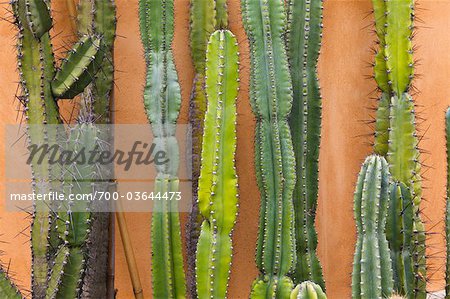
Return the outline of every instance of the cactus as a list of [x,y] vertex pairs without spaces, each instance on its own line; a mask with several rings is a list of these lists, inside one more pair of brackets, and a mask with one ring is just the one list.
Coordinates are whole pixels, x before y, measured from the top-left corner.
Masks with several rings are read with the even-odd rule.
[[289,119],[297,168],[296,183],[293,196],[294,202],[295,218],[296,254],[297,260],[292,278],[295,283],[310,280],[316,282],[324,289],[325,285],[322,274],[322,270],[316,253],[317,243],[317,235],[314,224],[316,212],[318,192],[318,163],[320,143],[321,115],[321,98],[317,75],[317,62],[321,45],[322,27],[322,0],[309,0],[305,1],[291,0],[289,4],[288,21],[289,31],[287,44],[293,89],[293,103],[292,112]]
[[445,230],[446,244],[446,263],[445,282],[446,282],[445,286],[446,298],[450,298],[450,106],[446,112],[445,118],[446,132],[446,139],[447,161],[447,178],[446,213],[445,224],[446,226]]
[[[422,196],[418,141],[415,125],[415,112],[412,98],[408,93],[411,87],[411,82],[414,76],[413,48],[412,43],[414,24],[414,2],[410,0],[394,1],[373,0],[375,19],[375,26],[377,33],[379,46],[376,54],[374,66],[374,76],[382,93],[379,104],[375,126],[375,152],[387,157],[393,179],[403,186],[402,198],[410,198],[412,207],[412,217],[405,215],[402,210],[395,206],[396,202],[403,201],[391,197],[391,212],[387,220],[387,235],[390,246],[394,275],[394,287],[395,291],[410,298],[426,298],[425,231],[420,215],[420,204]],[[404,231],[403,225],[413,231]]]
[[19,299],[24,298],[20,292],[17,287],[11,280],[6,271],[1,267],[0,268],[0,296],[1,298],[14,299]]
[[321,287],[313,282],[309,281],[305,281],[295,287],[290,296],[290,299],[325,299],[327,298]]
[[239,83],[238,72],[238,48],[236,39],[230,31],[220,30],[212,34],[208,43],[206,65],[206,83],[205,88],[208,102],[205,118],[202,154],[202,162],[199,180],[198,199],[199,210],[204,218],[201,228],[201,232],[197,248],[196,261],[197,292],[199,298],[225,298],[226,294],[231,263],[232,251],[231,233],[236,220],[238,191],[237,186],[237,177],[234,163],[236,146],[236,101]]
[[258,1],[246,0],[241,3],[244,24],[250,44],[251,58],[251,67],[250,92],[252,108],[257,120],[255,138],[255,154],[256,174],[261,197],[260,224],[256,256],[256,261],[261,275],[253,285],[252,297],[256,298],[261,294],[274,293],[276,297],[283,297],[291,292],[292,284],[289,278],[285,277],[293,268],[295,263],[295,242],[293,201],[292,197],[295,184],[295,161],[290,130],[287,119],[292,105],[292,88],[284,37],[286,30],[286,18],[284,2],[280,0],[268,0]]
[[[174,13],[173,0],[139,0],[140,27],[147,65],[147,80],[144,92],[144,106],[155,137],[154,141],[159,149],[168,154],[169,162],[156,168],[158,173],[155,183],[155,192],[165,194],[178,191],[178,147],[175,135],[175,127],[178,118],[181,101],[181,94],[172,54],[173,24]],[[185,297],[186,291],[181,244],[180,222],[176,201],[167,200],[155,202],[152,220],[152,245],[153,289],[155,298],[180,298]]]
[[225,29],[228,24],[228,19],[226,1],[222,0],[191,0],[190,17],[190,30],[191,54],[195,70],[195,76],[191,96],[189,112],[189,120],[191,125],[192,147],[192,162],[191,166],[192,174],[192,208],[186,225],[187,261],[188,265],[187,278],[189,292],[193,298],[197,297],[196,293],[195,274],[195,256],[196,248],[200,232],[200,227],[203,220],[201,215],[198,210],[197,201],[198,178],[200,174],[201,156],[203,132],[203,124],[207,105],[205,89],[205,75],[206,53],[207,43],[211,34],[217,29]]
[[[373,298],[382,298],[390,296],[393,290],[393,278],[389,248],[385,232],[386,218],[388,210],[389,200],[389,186],[390,182],[388,164],[384,158],[376,155],[373,155],[366,158],[359,175],[354,196],[354,211],[358,235],[357,240],[354,258],[352,278],[352,298],[370,299]],[[400,185],[393,185],[394,190]]]

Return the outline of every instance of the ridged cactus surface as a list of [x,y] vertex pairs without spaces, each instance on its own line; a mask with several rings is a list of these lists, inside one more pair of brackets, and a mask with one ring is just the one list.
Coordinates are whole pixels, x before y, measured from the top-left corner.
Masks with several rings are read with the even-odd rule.
[[358,235],[354,257],[352,279],[352,298],[368,299],[377,298],[384,298],[392,295],[393,285],[393,280],[389,248],[385,232],[386,220],[389,203],[389,189],[390,183],[389,166],[384,158],[376,155],[368,156],[362,167],[358,179],[354,196],[354,211]]
[[[147,65],[147,78],[144,93],[144,104],[148,119],[151,124],[155,142],[157,149],[167,153],[170,162],[157,166],[157,173],[154,192],[158,192],[163,196],[169,192],[175,192],[179,191],[177,174],[178,170],[178,147],[175,132],[181,101],[181,93],[172,53],[172,44],[174,25],[174,5],[173,0],[139,0],[139,10],[141,37],[144,48]],[[168,200],[155,201],[152,217],[152,251],[153,297],[158,298],[184,298],[186,294],[185,277],[183,263],[179,214],[176,201]]]
[[238,47],[236,39],[230,31],[220,30],[212,34],[208,43],[206,65],[206,84],[205,88],[208,101],[204,124],[201,173],[199,179],[198,202],[199,210],[205,220],[203,221],[197,249],[196,260],[197,294],[199,298],[225,298],[227,290],[232,254],[232,247],[231,234],[236,220],[238,201],[237,176],[235,166],[236,136],[236,100],[239,86],[238,67]]
[[313,282],[309,281],[305,281],[295,287],[290,296],[290,299],[325,299],[327,298],[321,287],[317,284]]
[[324,289],[325,285],[322,274],[321,266],[316,253],[317,243],[317,234],[314,226],[318,195],[318,173],[321,121],[321,98],[317,72],[317,64],[320,50],[322,33],[322,10],[323,2],[319,0],[290,0],[288,8],[288,25],[289,31],[287,44],[293,91],[293,106],[289,120],[297,168],[296,183],[293,196],[295,214],[296,260],[294,273],[292,276],[294,283],[299,283],[309,280],[316,282]]

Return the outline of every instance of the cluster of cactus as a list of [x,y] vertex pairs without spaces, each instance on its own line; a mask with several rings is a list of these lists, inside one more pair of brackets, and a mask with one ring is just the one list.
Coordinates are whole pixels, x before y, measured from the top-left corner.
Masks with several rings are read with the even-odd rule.
[[[385,232],[386,220],[389,202],[390,175],[388,170],[389,166],[384,158],[377,155],[373,155],[366,158],[359,175],[354,196],[354,211],[358,235],[357,240],[353,266],[352,281],[352,298],[358,299],[385,298],[391,296],[393,289],[393,276],[389,248]],[[391,193],[399,193],[405,190],[401,185],[393,184]]]
[[[418,140],[415,125],[415,112],[413,100],[409,93],[414,75],[414,68],[412,40],[414,27],[414,0],[394,1],[373,0],[376,30],[379,44],[374,62],[374,77],[382,94],[380,98],[375,127],[375,142],[374,149],[376,153],[387,158],[393,180],[397,185],[401,185],[404,192],[391,192],[390,211],[387,221],[386,231],[390,249],[394,276],[394,290],[400,294],[413,298],[426,298],[426,288],[425,232],[423,223],[420,216],[420,204],[422,195]],[[410,199],[408,206],[412,205],[411,214],[404,213],[404,205],[403,200]]]
[[198,199],[197,194],[201,163],[201,157],[204,121],[207,105],[205,86],[206,56],[207,45],[211,34],[217,29],[225,29],[228,24],[227,5],[225,0],[191,0],[190,15],[190,38],[191,54],[194,66],[195,74],[191,95],[189,111],[189,117],[192,142],[191,156],[192,190],[192,206],[186,226],[187,266],[187,278],[188,290],[192,297],[197,297],[196,293],[195,270],[195,254],[200,233],[200,228],[203,218],[198,208]]
[[198,204],[200,213],[205,219],[201,226],[201,231],[196,254],[196,274],[198,298],[225,298],[227,289],[232,256],[232,247],[231,234],[236,220],[238,192],[235,164],[236,138],[236,100],[239,86],[238,69],[238,47],[236,39],[230,31],[224,30],[219,30],[211,35],[207,48],[205,86],[207,102],[207,110],[205,115],[203,143],[201,158],[201,169],[198,187]]
[[[155,180],[155,192],[165,193],[178,191],[179,180],[177,176],[179,159],[178,146],[175,134],[177,121],[181,103],[181,93],[172,53],[172,45],[174,26],[174,5],[173,0],[139,0],[140,31],[147,65],[147,79],[144,92],[144,104],[148,119],[151,124],[154,137],[154,142],[159,150],[166,152],[169,158],[167,163],[157,166],[157,176]],[[155,201],[152,218],[152,254],[153,292],[154,298],[181,298],[186,296],[186,290],[181,243],[180,223],[177,202],[172,200]]]
[[322,16],[323,2],[319,0],[290,0],[288,7],[288,29],[287,42],[288,56],[292,79],[293,95],[292,111],[289,120],[297,168],[296,183],[293,195],[295,216],[296,255],[297,259],[292,277],[294,283],[310,280],[320,285],[322,289],[325,289],[321,266],[316,254],[317,242],[317,236],[314,225],[317,205],[318,191],[318,163],[321,131],[321,97],[317,74],[317,62],[320,50],[322,33]]
[[[98,134],[97,128],[87,123],[80,124],[67,133],[55,126],[45,126],[62,124],[58,109],[57,99],[72,98],[83,92],[92,81],[95,74],[101,69],[105,51],[103,39],[100,35],[89,32],[80,36],[78,40],[57,69],[51,43],[50,29],[53,25],[49,4],[43,0],[13,0],[11,4],[15,24],[18,30],[17,40],[18,64],[21,81],[22,93],[19,98],[24,107],[28,136],[30,144],[40,144],[45,143],[54,144],[77,153],[81,147],[93,149],[96,145]],[[74,204],[50,204],[38,201],[35,205],[31,234],[32,258],[32,292],[34,298],[77,297],[86,291],[84,285],[87,253],[86,246],[91,227],[91,214],[87,203],[78,202]],[[46,193],[53,191],[68,192],[74,194],[84,194],[92,191],[91,184],[78,182],[96,180],[94,165],[71,165],[65,169],[58,165],[51,165],[48,160],[41,163],[32,160],[33,190],[37,193]],[[92,16],[97,13],[92,9]]]
[[295,241],[293,194],[295,183],[295,160],[288,118],[292,105],[292,86],[284,35],[287,28],[285,7],[283,0],[266,0],[260,1],[246,0],[241,3],[244,24],[250,44],[251,62],[250,93],[252,108],[256,117],[255,148],[255,155],[256,175],[261,197],[261,205],[258,242],[256,256],[256,261],[261,275],[254,283],[251,294],[252,298],[265,298],[271,294],[276,294],[277,298],[288,297],[294,285],[287,275],[294,268],[296,252]]

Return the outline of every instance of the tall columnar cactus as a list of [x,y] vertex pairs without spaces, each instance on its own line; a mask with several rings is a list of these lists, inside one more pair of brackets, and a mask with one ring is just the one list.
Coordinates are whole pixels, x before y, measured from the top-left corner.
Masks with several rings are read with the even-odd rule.
[[[82,92],[92,79],[92,75],[98,70],[97,63],[104,53],[100,50],[102,41],[97,37],[83,36],[68,53],[60,67],[56,69],[49,30],[52,26],[51,13],[46,0],[15,0],[11,2],[14,20],[19,32],[17,37],[18,65],[21,80],[22,94],[18,97],[23,105],[28,128],[29,143],[39,145],[45,143],[62,146],[59,142],[65,139],[62,131],[46,125],[56,125],[61,124],[56,98],[72,97]],[[88,222],[83,221],[84,213],[80,213],[72,217],[51,211],[54,206],[39,200],[35,205],[31,235],[32,257],[32,288],[33,296],[37,298],[43,298],[54,290],[52,286],[59,288],[54,294],[67,294],[72,297],[76,297],[79,292],[78,286],[83,274],[81,270],[67,269],[64,261],[74,261],[71,265],[75,265],[77,260],[83,260],[83,254],[78,252],[84,245],[78,241],[74,245],[71,235],[85,236],[89,233]],[[32,161],[33,189],[35,193],[45,193],[63,190],[64,184],[63,177],[64,173],[59,165],[53,166],[47,161]],[[50,280],[49,273],[52,266],[52,273],[57,273],[53,270],[60,267],[58,274],[59,278],[50,286]]]
[[446,298],[450,298],[450,108],[448,108],[446,112],[445,118],[446,132],[446,138],[447,160],[447,178],[446,213],[446,220],[445,218],[446,224],[445,230],[446,242],[446,279],[445,277],[446,284],[445,288],[446,294]]
[[220,30],[211,35],[207,48],[206,71],[206,94],[208,102],[205,116],[201,171],[199,180],[198,201],[200,213],[205,219],[202,224],[197,250],[196,261],[197,292],[199,298],[225,298],[227,290],[232,254],[231,234],[236,220],[238,202],[237,177],[235,167],[236,135],[236,100],[239,86],[238,69],[238,47],[236,39],[230,31]]
[[[385,232],[386,220],[389,202],[389,189],[390,183],[389,166],[384,158],[376,155],[368,156],[362,167],[358,179],[354,196],[354,211],[358,234],[354,258],[352,278],[352,298],[370,299],[375,298],[384,298],[390,296],[393,290],[393,278],[389,248]],[[400,190],[400,185],[393,185],[394,193]]]
[[321,287],[313,282],[309,281],[305,281],[295,287],[290,296],[290,299],[325,299],[327,298]]
[[293,105],[291,114],[289,119],[297,168],[296,183],[293,196],[295,215],[297,260],[292,277],[295,283],[310,280],[318,283],[323,290],[325,286],[322,274],[322,269],[316,254],[317,242],[317,235],[314,224],[316,212],[318,193],[318,163],[320,143],[321,115],[321,98],[317,75],[317,63],[321,44],[322,30],[322,0],[291,0],[289,4],[288,22],[289,30],[287,46],[293,89]]
[[261,197],[260,225],[256,256],[256,262],[261,274],[260,278],[253,284],[252,298],[258,298],[263,294],[275,293],[277,298],[288,296],[292,288],[292,281],[285,276],[294,268],[296,251],[295,247],[294,212],[292,195],[295,184],[295,161],[289,125],[287,119],[291,110],[292,102],[292,88],[284,37],[286,30],[286,14],[283,0],[265,0],[261,1],[243,0],[242,7],[244,24],[250,44],[251,56],[251,75],[250,92],[252,108],[257,120],[255,136],[255,156],[256,174]]
[[[175,129],[181,103],[181,94],[172,54],[172,46],[174,19],[174,13],[173,0],[140,0],[140,6],[139,10],[141,36],[144,48],[147,65],[147,80],[144,92],[144,103],[149,121],[152,125],[153,134],[158,148],[168,154],[169,162],[157,167],[157,177],[155,183],[155,192],[160,192],[162,197],[169,192],[178,192],[178,147],[175,135]],[[153,276],[153,289],[155,298],[180,298],[185,297],[186,291],[181,244],[180,222],[176,201],[168,200],[162,200],[155,202],[152,220],[152,254]]]
[[[391,198],[391,212],[387,220],[387,235],[390,246],[394,273],[394,288],[399,294],[406,295],[410,298],[425,298],[426,290],[425,231],[420,215],[420,204],[422,195],[418,141],[415,124],[415,113],[414,104],[409,92],[414,74],[413,49],[412,40],[414,25],[414,0],[389,1],[373,0],[379,46],[376,54],[374,67],[376,80],[382,93],[377,114],[375,140],[375,152],[387,157],[393,180],[401,183],[410,194],[405,197],[410,198],[412,207],[412,217],[407,217],[400,208],[395,206],[396,198]],[[402,227],[402,222],[407,228],[413,231],[405,231]]]
[[200,232],[200,226],[203,220],[201,215],[198,210],[197,199],[198,179],[200,174],[201,156],[203,132],[203,123],[207,105],[205,89],[205,78],[206,50],[210,35],[217,29],[224,29],[228,26],[228,21],[226,1],[222,0],[191,0],[190,17],[190,31],[191,53],[195,70],[195,76],[191,96],[189,112],[189,119],[191,127],[192,145],[192,198],[192,207],[186,227],[187,260],[188,264],[187,281],[189,291],[192,297],[196,297],[195,268],[195,256],[196,248]]

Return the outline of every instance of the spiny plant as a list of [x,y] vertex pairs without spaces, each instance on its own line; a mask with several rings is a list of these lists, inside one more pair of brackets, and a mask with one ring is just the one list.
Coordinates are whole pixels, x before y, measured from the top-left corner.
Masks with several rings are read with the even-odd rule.
[[[55,144],[62,147],[61,140],[65,140],[65,133],[49,125],[57,125],[62,123],[58,109],[57,99],[73,97],[82,92],[92,79],[92,75],[99,70],[98,63],[103,57],[101,37],[83,35],[70,51],[58,69],[56,68],[49,30],[52,26],[50,8],[45,0],[13,0],[11,4],[15,24],[18,30],[17,39],[18,64],[22,93],[18,97],[22,104],[27,123],[29,144]],[[35,203],[31,235],[32,257],[32,293],[35,298],[51,298],[64,295],[74,298],[79,296],[83,273],[85,254],[83,250],[85,239],[89,232],[89,212],[72,213],[72,207],[66,212],[53,212],[55,206],[39,201]],[[32,164],[33,183],[32,183],[34,193],[47,193],[51,191],[66,191],[66,187],[71,188],[74,176],[64,177],[69,173],[62,169],[60,165],[53,166],[47,161],[39,162],[33,159]],[[77,139],[73,139],[72,145],[78,147]]]
[[446,212],[445,225],[446,225],[445,229],[446,245],[446,265],[445,280],[446,284],[445,286],[446,298],[450,298],[450,106],[446,112],[445,118],[446,132],[446,139],[447,161],[447,179]]
[[293,286],[291,279],[286,276],[294,267],[296,251],[295,246],[293,191],[295,184],[295,161],[289,125],[287,119],[291,110],[292,102],[292,88],[284,37],[286,30],[286,15],[283,0],[265,0],[261,1],[246,0],[242,1],[242,14],[250,46],[251,60],[250,94],[253,113],[256,117],[255,148],[255,155],[256,175],[261,196],[260,224],[256,256],[256,260],[261,276],[253,283],[251,298],[264,298],[271,296],[278,298],[288,298]]
[[325,299],[327,298],[321,287],[317,284],[313,282],[309,281],[305,281],[295,287],[290,296],[290,299]]
[[[354,196],[354,213],[358,234],[354,258],[352,278],[352,298],[368,299],[375,298],[384,298],[390,296],[393,290],[393,278],[389,248],[385,232],[386,220],[389,202],[389,194],[390,180],[389,167],[386,161],[383,157],[377,155],[373,155],[366,158],[359,175]],[[401,185],[393,184],[392,187],[394,193],[400,192],[405,188]]]
[[317,205],[318,191],[318,163],[320,143],[321,117],[321,97],[317,74],[317,63],[320,51],[322,32],[322,16],[323,2],[319,0],[290,0],[288,7],[288,23],[287,48],[293,88],[293,105],[291,114],[289,119],[296,162],[296,183],[293,195],[295,216],[296,255],[297,259],[292,277],[294,283],[310,280],[315,282],[325,289],[321,266],[316,253],[317,243],[317,235],[314,225]]
[[[167,154],[169,158],[168,163],[157,166],[157,176],[155,182],[155,192],[163,195],[178,191],[178,148],[175,131],[181,103],[181,93],[172,53],[172,46],[174,19],[174,7],[173,0],[139,0],[139,6],[140,28],[147,66],[147,79],[144,92],[144,104],[149,121],[152,125],[154,141],[158,148]],[[179,213],[176,201],[172,200],[155,201],[152,219],[152,255],[153,277],[153,294],[155,298],[182,298],[186,296],[185,276],[183,266]]]
[[192,158],[191,162],[192,184],[192,208],[186,226],[187,266],[187,280],[189,292],[193,298],[197,297],[196,293],[195,270],[195,254],[198,240],[200,233],[200,227],[203,220],[198,208],[197,200],[198,180],[200,173],[201,157],[204,119],[207,106],[205,87],[206,48],[210,35],[217,29],[225,29],[228,24],[227,5],[225,0],[191,0],[190,15],[190,40],[191,54],[195,71],[195,75],[191,95],[189,111],[189,117],[192,140]]
[[[379,103],[375,127],[375,152],[381,155],[386,156],[390,166],[390,172],[394,181],[402,184],[408,192],[412,207],[412,217],[408,218],[401,209],[395,206],[397,199],[391,198],[391,212],[387,220],[387,236],[390,245],[394,276],[394,290],[400,294],[405,295],[409,298],[426,298],[426,290],[425,229],[420,214],[420,204],[422,195],[421,184],[421,165],[419,159],[418,140],[415,124],[415,112],[413,100],[409,93],[414,75],[414,68],[412,40],[414,27],[414,0],[389,1],[373,0],[376,28],[379,46],[376,54],[374,66],[374,76],[382,93]],[[404,226],[412,230],[405,232]]]
[[[108,127],[102,125],[111,123],[111,111],[114,76],[113,51],[116,32],[116,9],[114,0],[81,0],[78,5],[77,26],[79,36],[88,35],[102,36],[102,50],[104,54],[102,60],[99,64],[100,71],[93,77],[92,82],[81,95],[81,107],[76,123],[99,124],[98,139],[101,143],[102,150],[111,150],[112,138]],[[88,258],[82,297],[100,298],[106,296],[107,292],[108,255],[109,247],[109,228],[111,213],[95,212],[91,214],[91,237],[87,241]],[[98,165],[99,179],[94,185],[96,191],[106,192],[110,190],[111,184],[109,179],[113,177],[113,170],[110,165]],[[98,211],[107,211],[110,204],[104,202],[100,203],[93,202],[94,205],[103,205],[94,209]]]
[[0,296],[1,298],[14,299],[19,299],[23,298],[23,297],[18,288],[12,281],[10,277],[8,275],[7,271],[4,270],[3,267],[0,267]]
[[198,298],[225,298],[226,296],[232,256],[232,246],[231,235],[236,219],[238,204],[237,176],[235,166],[236,136],[236,100],[239,86],[238,69],[238,47],[236,39],[230,31],[220,30],[212,34],[207,45],[205,86],[207,101],[207,110],[205,115],[200,177],[199,181],[198,198],[199,211],[204,218],[198,243],[196,258],[196,273]]

